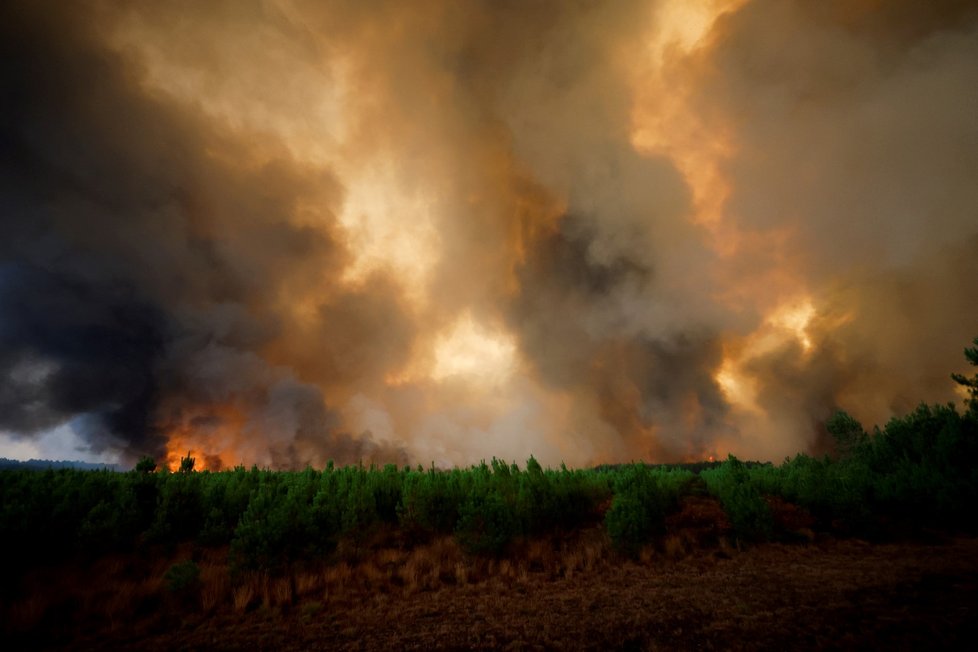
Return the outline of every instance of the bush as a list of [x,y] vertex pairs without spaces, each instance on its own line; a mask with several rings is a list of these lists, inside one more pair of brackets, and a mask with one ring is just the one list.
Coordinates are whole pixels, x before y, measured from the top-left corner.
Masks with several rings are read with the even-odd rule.
[[117,511],[107,501],[102,501],[92,509],[80,525],[78,535],[78,544],[80,549],[92,553],[99,553],[112,549],[120,537],[120,525]]
[[178,562],[171,565],[164,575],[164,579],[167,590],[173,593],[189,593],[194,591],[199,588],[200,580],[199,581],[200,571],[199,567],[193,560],[187,560],[182,562]]
[[156,511],[154,522],[149,533],[151,539],[167,543],[192,539],[196,537],[203,523],[201,488],[202,474],[179,473],[162,475],[159,490],[159,504]]
[[727,461],[717,468],[703,471],[700,475],[713,495],[719,499],[730,521],[737,536],[742,539],[755,541],[769,539],[773,530],[773,522],[769,507],[757,487],[751,480],[749,471],[744,463],[730,454]]
[[380,520],[377,510],[377,504],[372,485],[368,472],[361,468],[346,469],[341,477],[339,500],[340,511],[341,535],[350,539],[357,548],[369,537]]
[[614,482],[614,495],[611,507],[605,515],[605,527],[615,547],[629,555],[633,555],[654,536],[664,533],[664,522],[665,514],[671,499],[662,488],[654,472],[643,465],[632,465],[620,471]]
[[826,428],[835,441],[836,450],[840,457],[846,458],[860,453],[869,444],[869,437],[859,422],[844,411],[837,411],[826,423]]
[[401,498],[397,508],[398,520],[402,527],[414,533],[428,535],[439,533],[447,534],[452,533],[459,520],[460,507],[464,499],[464,492],[460,482],[460,471],[441,472],[432,470],[427,472],[421,471],[411,471],[405,476],[402,486]]
[[152,473],[157,469],[157,465],[153,458],[148,456],[143,456],[137,463],[134,470],[139,473]]
[[315,534],[313,529],[309,495],[316,486],[294,481],[290,484],[271,482],[260,485],[255,491],[234,533],[230,553],[234,570],[262,570],[276,572],[284,570],[293,562],[305,555],[315,552]]
[[517,531],[517,522],[512,508],[496,490],[489,490],[484,493],[471,495],[460,507],[458,524],[455,529],[455,536],[460,546],[469,553],[499,555],[508,545]]

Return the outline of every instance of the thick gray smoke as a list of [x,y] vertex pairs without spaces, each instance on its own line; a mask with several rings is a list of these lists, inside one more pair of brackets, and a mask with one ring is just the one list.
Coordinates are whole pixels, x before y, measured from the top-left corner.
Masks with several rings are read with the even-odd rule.
[[823,419],[840,406],[869,423],[881,422],[921,401],[948,401],[961,350],[978,331],[978,14],[974,3],[745,1],[659,2],[383,2],[267,0],[257,2],[6,3],[0,12],[0,431],[24,441],[68,423],[94,451],[175,456],[192,449],[212,468],[238,462],[294,467],[330,459],[462,464],[490,456],[577,464],[643,458],[664,461],[724,453],[768,459],[822,447]]

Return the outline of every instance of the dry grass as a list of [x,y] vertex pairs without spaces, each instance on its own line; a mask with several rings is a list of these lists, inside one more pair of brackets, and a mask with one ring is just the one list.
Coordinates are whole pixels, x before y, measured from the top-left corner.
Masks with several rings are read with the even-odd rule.
[[359,573],[368,584],[380,588],[386,588],[392,577],[391,570],[377,558],[370,558],[359,565],[358,569]]
[[651,545],[645,545],[639,551],[638,558],[639,562],[645,565],[651,564],[657,558],[655,546]]
[[297,596],[301,598],[320,593],[324,587],[323,575],[321,573],[307,572],[301,572],[296,575],[296,588]]
[[454,572],[455,580],[458,585],[466,585],[469,581],[469,574],[468,565],[460,561],[454,565]]
[[686,547],[686,543],[681,536],[673,534],[665,537],[662,544],[664,554],[671,559],[680,559],[686,556],[687,549]]
[[583,556],[580,552],[575,550],[576,551],[565,553],[563,556],[561,567],[563,577],[569,579],[573,577],[575,572],[583,565]]
[[255,598],[255,589],[254,584],[250,583],[244,583],[234,588],[233,593],[233,607],[236,612],[241,613],[247,610]]
[[326,567],[324,574],[324,580],[327,586],[341,586],[347,584],[353,576],[353,571],[349,564],[345,562],[340,563]]
[[401,572],[405,588],[410,592],[433,589],[437,584],[439,575],[437,560],[427,549],[416,549],[410,556],[404,565]]
[[273,606],[272,588],[272,584],[267,574],[262,573],[257,575],[256,577],[258,593],[261,597],[261,608],[268,610]]
[[273,604],[277,606],[290,605],[293,603],[294,594],[293,587],[293,582],[291,577],[286,577],[273,580],[269,580],[272,605]]
[[114,584],[103,602],[105,615],[112,624],[113,628],[126,624],[133,614],[134,606],[144,597],[153,590],[153,586],[146,583],[127,580],[123,580]]
[[554,547],[551,542],[542,540],[531,540],[527,544],[522,552],[530,570],[534,571],[543,572],[554,567],[555,554]]
[[[184,615],[135,637],[130,630],[113,629],[103,620],[77,624],[79,637],[87,631],[90,638],[65,642],[60,647],[111,649],[210,649],[218,635],[227,647],[277,649],[401,649],[409,647],[548,649],[688,649],[691,640],[704,649],[878,648],[965,649],[964,624],[977,621],[978,540],[959,541],[947,546],[874,545],[822,540],[811,546],[770,544],[738,551],[723,539],[709,550],[680,535],[649,547],[646,564],[621,559],[599,537],[590,535],[543,542],[519,542],[508,559],[457,556],[451,545],[424,545],[412,550],[381,550],[356,562],[305,568],[290,579],[294,587],[289,598],[289,578],[268,578],[258,574],[243,578],[206,619]],[[114,578],[135,599],[150,586],[133,579]],[[224,580],[201,560],[203,590]],[[37,600],[19,603],[17,613],[24,619],[37,618]],[[416,575],[414,590],[396,584],[404,572]],[[673,560],[667,553],[668,544],[687,549],[684,556]],[[261,607],[267,589],[272,604]],[[378,592],[375,581],[390,589]],[[296,605],[282,608],[288,598]],[[423,588],[437,581],[434,591]],[[425,591],[422,599],[411,591]]]
[[[188,633],[205,621],[260,628],[291,619],[305,627],[319,627],[345,646],[372,627],[397,628],[378,614],[407,613],[413,628],[451,622],[459,634],[450,640],[459,646],[493,647],[506,642],[501,639],[464,638],[475,631],[499,632],[492,623],[504,620],[514,627],[534,613],[570,608],[576,614],[542,633],[539,645],[556,647],[582,641],[564,634],[591,617],[590,627],[604,627],[608,645],[625,645],[629,641],[613,639],[615,632],[628,631],[632,619],[648,618],[671,595],[670,606],[654,618],[673,618],[674,604],[702,599],[709,603],[721,577],[744,588],[731,592],[731,599],[752,600],[773,613],[793,597],[822,589],[822,583],[849,581],[834,564],[820,561],[823,552],[867,575],[883,571],[862,558],[872,551],[845,542],[825,552],[825,542],[807,546],[769,546],[739,550],[723,535],[709,548],[695,532],[674,531],[641,550],[638,563],[624,561],[613,551],[605,533],[598,528],[565,536],[515,542],[507,558],[465,556],[449,536],[410,548],[386,547],[362,554],[356,562],[339,561],[311,564],[290,575],[274,577],[255,572],[232,581],[222,552],[179,549],[168,555],[103,560],[84,566],[39,570],[24,578],[28,593],[3,607],[4,630],[24,640],[47,636],[53,621],[63,637],[118,638],[144,632],[171,630],[175,618]],[[201,571],[199,593],[187,600],[172,600],[162,579],[167,567],[195,555]],[[750,593],[756,585],[774,591],[810,572],[815,574],[779,600],[766,601],[763,593]],[[731,602],[726,627],[744,623],[737,602]],[[913,554],[891,546],[909,572],[916,568]],[[347,624],[329,630],[339,613]],[[690,619],[707,607],[690,607]],[[647,591],[656,591],[659,598],[649,599]],[[186,647],[204,647],[188,639]],[[889,581],[882,575],[872,581]],[[699,625],[686,623],[683,630]]]
[[227,603],[231,598],[231,590],[229,573],[226,566],[213,563],[202,564],[200,572],[201,592],[201,602],[204,612],[209,613]]
[[[289,608],[310,601],[330,601],[364,589],[375,594],[404,593],[410,595],[475,584],[526,585],[536,578],[570,579],[608,563],[612,555],[606,535],[599,528],[567,537],[515,541],[509,557],[499,559],[465,555],[452,537],[443,536],[409,549],[389,546],[371,551],[361,550],[354,563],[344,560],[308,565],[286,577],[273,577],[260,573],[249,573],[232,583],[225,550],[200,550],[184,545],[163,556],[118,556],[97,560],[88,566],[42,569],[32,574],[26,596],[12,604],[2,616],[10,630],[32,631],[57,604],[70,600],[82,606],[79,621],[89,612],[112,627],[128,627],[134,619],[152,617],[162,603],[168,610],[198,608],[203,614],[243,613],[260,606],[265,609]],[[162,579],[170,565],[193,558],[200,568],[199,590],[188,599],[172,600]]]
[[[598,526],[584,530],[547,537],[515,540],[504,558],[471,556],[462,551],[452,536],[443,536],[419,543],[389,537],[377,540],[375,548],[360,547],[355,554],[336,554],[329,559],[309,563],[282,577],[253,572],[232,579],[227,561],[227,549],[201,549],[187,545],[154,554],[123,555],[97,560],[88,565],[66,565],[33,571],[24,579],[27,588],[22,598],[7,606],[0,615],[10,631],[31,632],[43,627],[46,617],[60,609],[71,614],[70,628],[87,622],[94,631],[101,628],[111,631],[139,626],[153,629],[162,619],[194,615],[215,618],[245,614],[255,609],[262,614],[291,613],[306,617],[319,609],[305,604],[329,605],[329,609],[351,607],[368,594],[374,602],[397,601],[401,596],[434,595],[442,591],[476,586],[487,595],[516,588],[524,590],[541,582],[577,582],[583,576],[614,568],[621,563],[602,527]],[[645,565],[682,561],[701,548],[695,536],[674,533],[643,549],[640,561]],[[199,586],[192,593],[176,595],[169,591],[163,577],[172,564],[192,559],[200,567]],[[731,557],[735,552],[723,536],[712,549],[717,556]],[[703,514],[713,507],[703,502],[686,511],[701,520],[696,524],[705,528]]]

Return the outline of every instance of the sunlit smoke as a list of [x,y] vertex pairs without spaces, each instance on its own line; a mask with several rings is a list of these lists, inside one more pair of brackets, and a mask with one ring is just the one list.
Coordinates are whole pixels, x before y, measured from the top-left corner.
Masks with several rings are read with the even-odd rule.
[[435,362],[429,376],[437,381],[458,377],[468,377],[480,382],[499,383],[505,382],[515,371],[515,345],[508,339],[480,328],[473,322],[470,315],[465,315],[458,322],[450,334],[437,340],[434,354]]

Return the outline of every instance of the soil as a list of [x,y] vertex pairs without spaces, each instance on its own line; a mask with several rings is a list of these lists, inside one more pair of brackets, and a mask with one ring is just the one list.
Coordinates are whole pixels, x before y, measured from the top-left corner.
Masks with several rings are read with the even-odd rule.
[[535,572],[413,591],[391,587],[381,590],[354,587],[283,607],[257,606],[241,612],[232,610],[180,615],[151,631],[123,626],[82,636],[61,647],[97,650],[249,650],[610,649],[660,650],[975,649],[978,632],[978,538],[959,538],[937,543],[876,543],[826,538],[805,544],[763,544],[744,549],[699,550],[676,560],[659,551],[644,561],[619,560],[561,577]]

